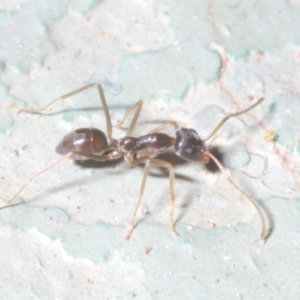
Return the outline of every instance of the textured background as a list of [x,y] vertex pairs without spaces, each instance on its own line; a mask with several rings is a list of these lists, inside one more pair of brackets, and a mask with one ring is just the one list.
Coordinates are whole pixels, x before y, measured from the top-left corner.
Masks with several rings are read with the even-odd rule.
[[[50,115],[16,114],[16,109],[9,104],[38,107],[61,95],[90,82],[102,82],[114,125],[120,120],[128,107],[141,98],[146,101],[133,135],[142,135],[169,119],[176,120],[181,126],[195,128],[202,137],[206,137],[224,115],[243,109],[260,97],[265,97],[265,101],[248,114],[228,121],[210,142],[222,153],[223,163],[242,188],[255,197],[268,215],[273,231],[266,244],[259,241],[260,225],[258,215],[249,202],[225,180],[220,172],[212,173],[200,164],[187,163],[170,155],[164,156],[176,165],[176,215],[179,237],[173,235],[169,228],[168,173],[152,167],[138,216],[139,222],[130,241],[124,241],[137,198],[143,170],[142,166],[130,168],[122,161],[109,164],[78,165],[65,162],[43,175],[28,187],[15,202],[21,204],[0,210],[0,299],[298,299],[300,291],[300,181],[299,177],[300,77],[300,0],[263,1],[135,0],[128,1],[54,0],[50,1],[24,0],[5,1],[0,2],[0,113],[1,177],[0,198],[4,202],[32,175],[59,159],[54,149],[62,137],[75,128],[92,126],[105,129],[105,122],[97,91],[93,88],[53,107]],[[278,141],[268,143],[265,137],[269,130],[279,134]],[[124,131],[114,127],[114,137],[120,138]]]

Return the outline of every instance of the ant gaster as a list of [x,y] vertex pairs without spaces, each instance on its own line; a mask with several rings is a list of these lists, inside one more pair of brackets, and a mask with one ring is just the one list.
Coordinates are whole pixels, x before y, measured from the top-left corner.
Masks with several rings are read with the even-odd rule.
[[[175,194],[174,187],[174,181],[175,177],[173,165],[157,157],[171,147],[174,146],[176,155],[188,161],[208,163],[211,158],[232,185],[250,200],[260,216],[262,227],[260,238],[265,241],[269,234],[269,230],[266,229],[266,223],[264,215],[255,199],[242,190],[233,180],[216,157],[206,149],[205,142],[212,137],[229,118],[243,114],[252,109],[264,100],[261,98],[246,110],[231,114],[223,118],[217,126],[206,139],[202,140],[194,129],[185,128],[179,127],[176,122],[171,121],[159,126],[145,135],[138,137],[132,137],[132,132],[136,123],[144,101],[139,101],[129,108],[125,114],[123,119],[118,125],[120,128],[130,113],[134,111],[133,117],[127,130],[125,137],[118,139],[112,138],[112,128],[111,119],[101,84],[95,83],[91,83],[76,90],[61,96],[55,99],[45,106],[37,109],[27,108],[20,108],[19,112],[36,113],[41,113],[57,101],[61,101],[85,90],[93,86],[97,86],[105,116],[107,136],[100,129],[90,128],[83,128],[75,130],[65,136],[56,148],[56,152],[64,156],[60,159],[40,172],[34,175],[0,208],[9,206],[12,202],[31,182],[44,173],[66,159],[71,158],[77,160],[91,159],[97,161],[104,161],[115,160],[123,157],[130,167],[141,163],[145,165],[137,203],[133,214],[130,228],[125,239],[129,239],[134,229],[136,215],[143,195],[150,166],[165,168],[169,171],[169,197],[171,201],[170,220],[172,231],[178,235],[174,221]],[[169,126],[173,126],[175,130],[175,138],[164,133],[160,132]]]

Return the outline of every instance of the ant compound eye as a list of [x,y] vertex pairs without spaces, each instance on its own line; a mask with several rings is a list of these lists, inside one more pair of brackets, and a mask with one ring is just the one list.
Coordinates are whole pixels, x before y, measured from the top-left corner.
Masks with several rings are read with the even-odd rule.
[[188,147],[190,148],[186,148],[185,151],[186,155],[191,156],[189,157],[193,157],[196,156],[197,152],[197,149],[193,147]]
[[176,132],[176,136],[175,151],[177,155],[187,160],[192,161],[201,161],[203,156],[203,151],[205,151],[206,150],[205,145],[203,140],[201,140],[198,134],[195,130],[186,128],[179,128]]

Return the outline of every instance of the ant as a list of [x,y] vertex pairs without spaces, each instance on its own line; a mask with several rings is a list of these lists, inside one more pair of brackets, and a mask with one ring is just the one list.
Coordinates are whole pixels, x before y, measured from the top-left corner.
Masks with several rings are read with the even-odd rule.
[[[194,129],[179,127],[175,121],[169,121],[157,127],[145,135],[138,137],[132,137],[132,132],[135,126],[143,105],[143,101],[138,101],[127,110],[122,120],[117,124],[120,128],[128,117],[130,113],[134,112],[131,122],[124,137],[119,139],[114,139],[112,135],[112,125],[109,111],[102,86],[98,83],[91,83],[69,93],[63,95],[55,99],[48,104],[40,108],[35,109],[31,108],[19,108],[18,113],[23,112],[37,114],[42,112],[55,103],[63,100],[81,92],[91,87],[96,86],[98,90],[104,113],[106,122],[106,129],[107,135],[101,130],[94,128],[83,128],[77,129],[66,135],[61,141],[56,148],[56,152],[64,156],[43,170],[30,177],[24,185],[9,199],[0,208],[9,206],[30,183],[38,177],[63,161],[68,158],[78,161],[89,159],[102,162],[120,159],[122,156],[129,166],[133,166],[139,164],[145,164],[144,171],[140,187],[138,200],[133,213],[130,228],[125,238],[127,241],[131,236],[135,226],[136,215],[142,199],[150,166],[154,166],[167,169],[169,172],[169,197],[171,201],[170,218],[171,229],[177,236],[179,234],[176,229],[174,219],[175,197],[174,184],[175,176],[174,169],[172,164],[157,157],[173,145],[176,155],[188,161],[208,163],[211,159],[216,164],[232,186],[233,186],[250,201],[260,216],[262,227],[260,238],[265,241],[269,235],[270,231],[266,229],[266,221],[263,213],[256,200],[249,195],[238,186],[233,180],[231,176],[227,173],[219,160],[206,149],[205,142],[216,134],[216,133],[229,118],[243,114],[251,110],[262,102],[265,98],[260,98],[256,103],[244,110],[230,114],[223,118],[206,139],[201,139],[198,134]],[[167,134],[159,132],[170,126],[174,127],[175,131],[175,138]]]

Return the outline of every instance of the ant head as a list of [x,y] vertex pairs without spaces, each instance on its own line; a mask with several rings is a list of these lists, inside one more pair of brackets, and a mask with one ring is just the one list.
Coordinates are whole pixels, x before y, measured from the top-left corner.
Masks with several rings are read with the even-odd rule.
[[206,153],[206,149],[204,141],[200,138],[198,134],[195,130],[187,128],[178,128],[176,131],[176,139],[175,146],[174,144],[176,154],[180,157],[189,161],[200,161],[205,163],[209,163],[210,158]]

